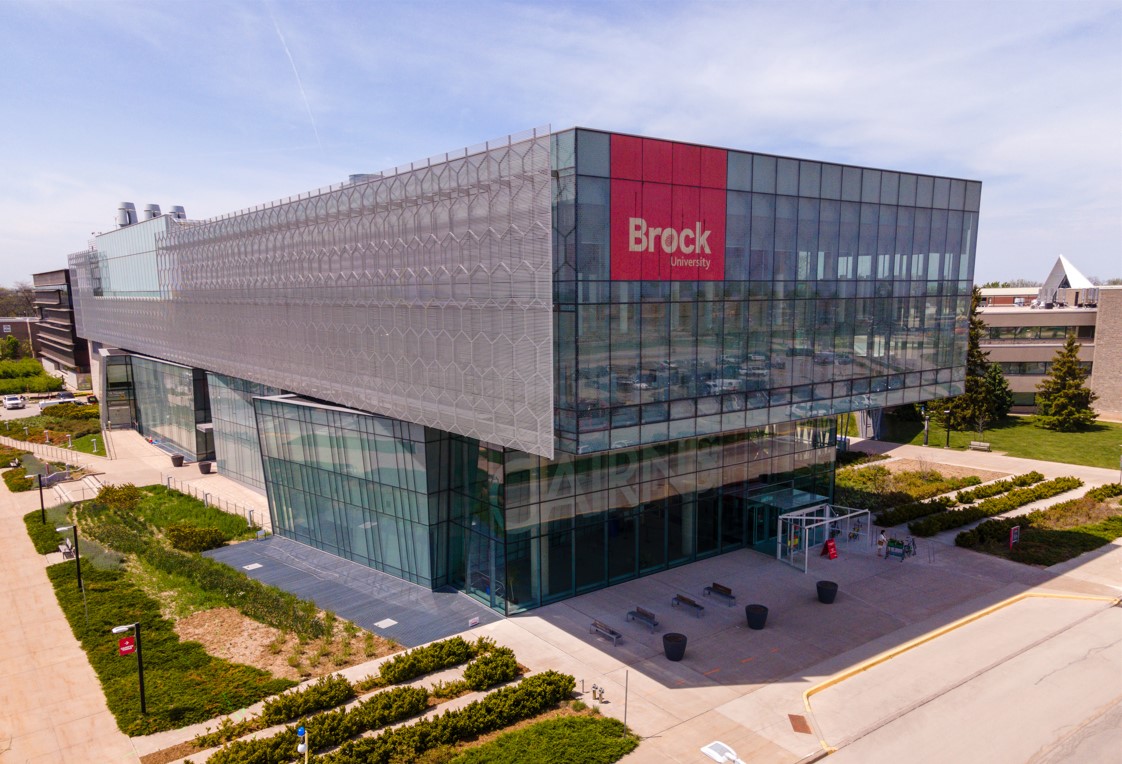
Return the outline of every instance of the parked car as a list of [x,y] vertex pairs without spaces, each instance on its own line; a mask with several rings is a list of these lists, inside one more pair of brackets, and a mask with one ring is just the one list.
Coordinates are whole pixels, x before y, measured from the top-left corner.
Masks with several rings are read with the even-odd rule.
[[3,398],[3,404],[5,409],[25,409],[25,402],[21,396],[10,395]]
[[98,398],[92,394],[87,396],[86,403],[89,404],[98,404]]
[[75,402],[75,397],[73,393],[69,391],[59,391],[57,398],[58,400],[64,402]]

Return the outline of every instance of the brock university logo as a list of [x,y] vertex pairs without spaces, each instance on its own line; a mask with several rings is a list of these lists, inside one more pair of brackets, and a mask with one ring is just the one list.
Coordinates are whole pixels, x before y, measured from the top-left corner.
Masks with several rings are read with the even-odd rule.
[[618,135],[612,135],[611,220],[611,279],[616,280],[723,280],[725,276],[726,177],[727,151]]

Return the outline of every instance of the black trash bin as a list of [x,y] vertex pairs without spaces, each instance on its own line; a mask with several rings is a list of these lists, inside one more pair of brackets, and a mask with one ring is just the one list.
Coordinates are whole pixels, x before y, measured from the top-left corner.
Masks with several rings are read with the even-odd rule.
[[184,462],[184,456],[180,454],[173,454],[170,456],[173,467],[182,467]]
[[745,611],[748,627],[753,630],[763,630],[767,621],[768,609],[766,606],[759,604],[750,604],[745,606]]
[[836,597],[838,589],[838,583],[831,581],[823,580],[817,582],[817,594],[819,602],[825,604],[832,604]]
[[684,657],[687,641],[686,635],[679,633],[665,633],[663,637],[664,652],[667,659],[671,661],[681,661]]

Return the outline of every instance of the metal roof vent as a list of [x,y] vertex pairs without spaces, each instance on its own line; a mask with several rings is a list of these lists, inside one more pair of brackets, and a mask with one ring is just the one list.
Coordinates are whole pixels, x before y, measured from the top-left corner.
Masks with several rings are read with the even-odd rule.
[[159,204],[147,204],[144,208],[144,219],[146,220],[155,219],[161,215],[161,210]]
[[118,207],[117,214],[117,224],[119,228],[126,227],[137,222],[137,215],[135,205],[130,202],[121,202]]
[[175,205],[170,207],[168,214],[178,220],[186,220],[185,208],[179,205]]

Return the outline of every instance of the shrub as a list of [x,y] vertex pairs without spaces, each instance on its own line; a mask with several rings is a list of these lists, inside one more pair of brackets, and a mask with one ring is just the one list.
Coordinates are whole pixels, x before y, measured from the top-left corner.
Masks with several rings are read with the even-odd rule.
[[22,492],[30,490],[37,485],[37,481],[27,476],[25,467],[17,467],[3,472],[3,479],[9,490],[13,492]]
[[514,679],[520,674],[521,670],[511,649],[506,647],[497,647],[478,657],[469,663],[464,672],[464,680],[472,690],[480,691]]
[[140,503],[141,491],[134,485],[130,483],[121,485],[105,485],[99,491],[95,500],[113,510],[124,513],[135,513]]
[[1044,480],[1044,476],[1037,471],[1033,471],[1010,479],[996,481],[970,490],[959,491],[956,497],[957,501],[964,504],[991,497],[1007,492],[1013,488],[1029,486]]
[[322,677],[314,684],[302,690],[288,692],[266,701],[261,713],[261,720],[268,726],[284,723],[318,711],[336,707],[352,700],[355,696],[354,688],[345,677],[333,675]]
[[201,552],[219,547],[225,544],[228,539],[218,528],[201,528],[182,523],[175,523],[165,528],[164,534],[174,548],[188,552]]
[[[318,749],[334,747],[356,736],[417,715],[427,709],[428,695],[422,688],[401,687],[380,692],[351,709],[340,709],[314,715],[303,722],[313,747]],[[290,726],[283,731],[270,737],[234,741],[210,757],[209,764],[249,764],[291,761],[295,755],[297,740],[295,726]]]
[[38,510],[26,514],[23,519],[29,536],[34,544],[37,553],[46,554],[57,551],[59,545],[63,539],[63,535],[54,529],[66,521],[66,514],[69,504],[65,504],[48,508],[45,513],[47,517],[47,523],[42,522],[42,513]]
[[955,504],[955,500],[948,497],[938,497],[922,502],[915,502],[902,505],[879,513],[875,518],[875,522],[878,526],[890,527],[922,517],[945,511]]
[[476,654],[475,648],[461,637],[457,636],[452,638],[414,649],[398,655],[380,665],[380,681],[384,684],[399,684],[436,671],[447,669],[468,661]]
[[1080,479],[1072,477],[1062,477],[1035,485],[1010,491],[1005,494],[987,499],[978,505],[932,515],[909,523],[908,528],[916,536],[930,536],[942,531],[962,526],[978,520],[1007,512],[1035,501],[1051,497],[1078,487],[1083,484]]
[[637,747],[640,741],[619,720],[591,715],[580,715],[546,719],[525,728],[506,733],[494,740],[478,747],[473,747],[452,759],[449,764],[483,764],[487,762],[502,762],[506,764],[536,764],[540,762],[580,762],[584,764],[607,764],[618,761]]
[[516,685],[500,689],[458,710],[450,710],[441,715],[389,730],[376,737],[368,737],[343,744],[338,750],[320,758],[324,764],[389,764],[393,761],[414,761],[426,751],[441,745],[450,745],[501,729],[522,720],[536,716],[571,697],[575,684],[573,676],[547,671],[524,679]]

